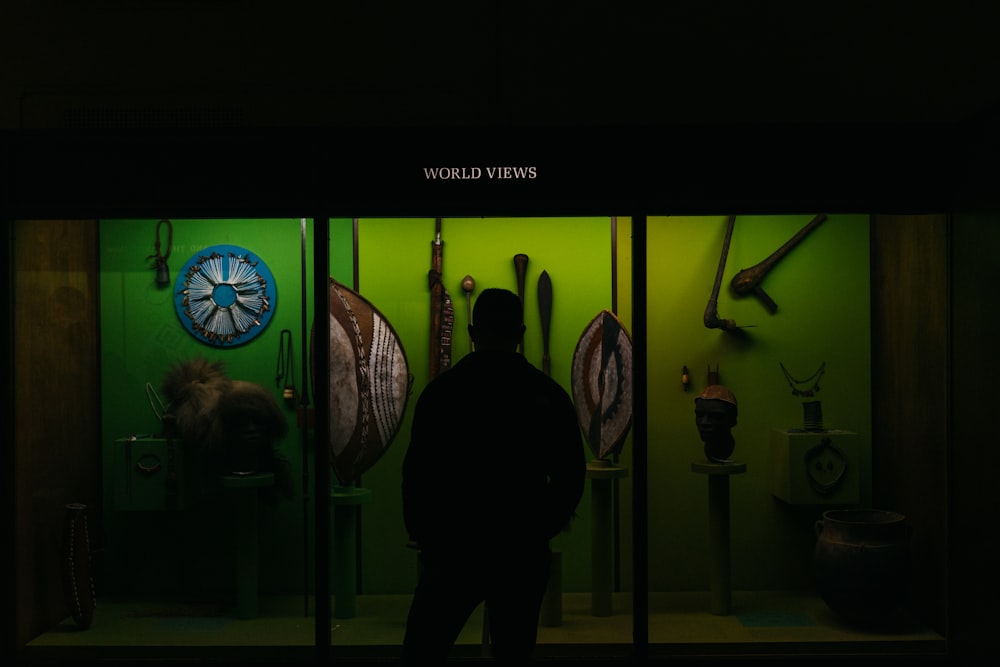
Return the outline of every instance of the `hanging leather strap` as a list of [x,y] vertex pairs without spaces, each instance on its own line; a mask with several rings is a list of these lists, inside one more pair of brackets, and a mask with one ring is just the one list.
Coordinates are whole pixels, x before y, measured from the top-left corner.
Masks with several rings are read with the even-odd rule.
[[[285,387],[290,387],[294,388],[294,373],[292,333],[289,329],[283,329],[280,333],[278,358],[276,372],[276,387],[280,388]],[[285,380],[284,385],[282,385],[282,380]]]
[[[163,218],[157,223],[155,245],[154,244],[155,253],[146,258],[153,260],[153,267],[156,272],[156,281],[158,285],[165,286],[169,284],[169,273],[166,261],[170,254],[172,247],[172,224],[169,219]],[[161,250],[160,229],[166,223],[168,236],[165,254]]]

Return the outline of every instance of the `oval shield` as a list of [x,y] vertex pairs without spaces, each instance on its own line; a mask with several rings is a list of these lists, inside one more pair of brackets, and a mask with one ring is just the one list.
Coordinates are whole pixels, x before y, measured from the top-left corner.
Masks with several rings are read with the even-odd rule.
[[328,372],[330,380],[330,452],[332,469],[341,484],[350,484],[382,456],[399,430],[407,403],[410,385],[407,359],[398,335],[380,311],[363,296],[331,279],[329,303],[330,313],[330,355]]
[[621,321],[610,310],[603,310],[585,328],[579,340],[573,356],[571,376],[572,394],[581,428],[592,452],[598,460],[620,450],[632,425],[632,341]]

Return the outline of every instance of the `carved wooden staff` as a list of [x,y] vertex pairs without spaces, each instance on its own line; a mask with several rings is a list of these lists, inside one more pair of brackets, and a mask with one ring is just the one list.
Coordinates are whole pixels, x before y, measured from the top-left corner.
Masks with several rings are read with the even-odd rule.
[[551,375],[551,368],[549,348],[550,329],[550,325],[552,305],[552,287],[551,280],[547,271],[543,270],[540,274],[537,289],[537,294],[540,317],[543,346],[542,367],[543,372],[547,375]]
[[704,313],[704,325],[708,328],[717,328],[725,330],[733,330],[737,328],[734,320],[728,319],[723,319],[718,316],[718,298],[735,222],[735,216],[731,215],[728,219],[726,231],[712,292]]
[[[470,275],[466,275],[463,279],[461,285],[466,297],[467,321],[467,325],[472,325],[472,295],[475,289],[475,279]],[[473,352],[473,342],[470,336],[469,343],[469,352]]]
[[[524,304],[525,289],[526,269],[529,259],[527,255],[519,253],[514,256],[513,261],[515,266],[517,282],[517,291],[522,303],[522,309]],[[523,334],[518,345],[518,352],[523,354]]]
[[736,294],[742,296],[752,292],[761,300],[767,310],[772,314],[776,312],[778,306],[760,286],[760,284],[769,271],[800,242],[826,219],[826,214],[818,214],[808,223],[780,247],[765,259],[752,267],[740,270],[732,279],[731,286]]
[[431,379],[450,367],[451,357],[451,344],[454,315],[451,299],[442,282],[443,258],[443,242],[441,238],[441,218],[436,218],[435,227],[435,236],[431,243],[431,268],[428,273],[428,280],[431,293],[429,374]]

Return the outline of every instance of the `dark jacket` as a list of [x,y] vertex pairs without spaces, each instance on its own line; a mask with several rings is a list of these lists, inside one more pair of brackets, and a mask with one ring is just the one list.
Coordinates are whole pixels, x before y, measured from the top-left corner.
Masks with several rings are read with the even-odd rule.
[[556,382],[530,364],[522,355],[512,351],[476,351],[466,356],[427,385],[415,407],[410,443],[403,462],[402,491],[405,524],[409,535],[423,551],[484,549],[493,553],[541,546],[569,525],[583,491],[586,467],[583,443],[573,404],[567,392]]

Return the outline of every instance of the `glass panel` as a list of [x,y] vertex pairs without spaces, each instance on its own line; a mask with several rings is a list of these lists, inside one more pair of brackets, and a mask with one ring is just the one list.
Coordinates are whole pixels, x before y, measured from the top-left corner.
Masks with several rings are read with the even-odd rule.
[[[649,635],[654,652],[670,655],[743,650],[746,644],[783,642],[816,646],[826,643],[866,641],[922,642],[941,638],[919,626],[884,624],[877,629],[853,626],[827,607],[815,577],[823,564],[815,555],[824,510],[872,507],[871,328],[869,262],[869,221],[867,215],[749,215],[648,217],[649,463]],[[756,275],[759,292],[738,290],[737,275]],[[833,593],[837,596],[856,584],[857,570]],[[775,252],[804,229],[805,235],[785,252]]]
[[[100,333],[99,383],[94,386],[101,411],[90,464],[99,483],[97,496],[87,501],[96,608],[87,632],[61,632],[80,623],[68,616],[29,643],[30,650],[75,646],[136,651],[156,647],[157,655],[204,655],[204,648],[237,646],[282,650],[281,655],[312,654],[315,644],[312,602],[313,564],[311,445],[299,425],[301,402],[308,394],[303,355],[308,348],[304,327],[302,267],[304,222],[298,219],[126,220],[99,221],[99,271],[95,274],[100,306],[94,331]],[[65,380],[79,385],[79,375]]]
[[[329,621],[333,657],[397,656],[420,564],[402,521],[401,474],[415,403],[431,377],[431,288],[428,280],[437,219],[372,218],[328,220],[329,272],[346,300],[353,291],[382,319],[405,353],[408,392],[398,420],[382,430],[380,455],[337,462],[340,441],[317,443],[312,429],[314,381],[339,382],[341,376],[311,377],[314,223],[297,219],[26,221],[14,225],[15,439],[19,643],[38,656],[79,655],[78,651],[182,658],[237,646],[283,659],[307,658],[328,639],[315,628]],[[450,363],[469,355],[469,308],[485,287],[520,290],[517,256],[524,256],[525,356],[573,393],[574,357],[596,317],[609,310],[628,334],[641,318],[644,385],[632,387],[644,407],[643,443],[634,442],[632,430],[602,459],[582,422],[590,471],[575,520],[552,544],[557,556],[537,635],[539,656],[628,656],[636,649],[662,656],[875,648],[912,653],[941,651],[944,639],[920,621],[875,629],[846,622],[816,587],[815,552],[825,510],[866,509],[880,501],[873,476],[871,228],[867,215],[831,214],[761,279],[765,295],[736,293],[729,283],[740,270],[757,265],[814,218],[807,214],[737,216],[727,240],[727,216],[660,216],[641,219],[642,299],[633,313],[632,220],[626,217],[518,218],[443,218],[441,280],[453,310]],[[221,401],[182,420],[178,372],[220,373],[277,409],[288,430],[274,431]],[[695,420],[695,400],[711,382],[730,388],[738,404],[733,449],[710,459]],[[193,316],[191,284],[205,273],[223,285],[196,285],[217,309],[255,309],[262,323]],[[456,654],[481,656],[488,619],[479,607],[460,634]],[[547,359],[539,288],[543,271],[552,283]],[[334,462],[330,489],[317,480],[317,451],[329,451]],[[514,444],[495,458],[512,471],[529,455]],[[329,588],[320,587],[316,553],[327,559]],[[157,284],[157,238],[168,279]],[[63,584],[63,566],[74,563],[75,584]],[[318,508],[329,509],[328,525],[317,525]],[[193,366],[200,357],[223,366]]]
[[[335,657],[394,654],[402,642],[407,613],[418,575],[418,555],[407,536],[402,517],[401,467],[408,445],[415,402],[431,378],[431,291],[428,279],[438,221],[434,218],[363,218],[357,221],[357,280],[330,260],[335,279],[364,297],[392,327],[402,344],[412,384],[399,430],[379,458],[355,480],[335,480],[343,487],[348,483],[366,498],[352,507],[350,498],[337,499],[334,488],[331,580],[334,594],[331,635]],[[545,345],[538,291],[542,272],[551,280],[552,292],[548,346],[550,374],[570,393],[574,352],[589,322],[602,312],[626,303],[621,316],[627,324],[629,314],[630,246],[619,247],[620,239],[629,240],[627,224],[604,217],[582,218],[445,218],[441,220],[441,283],[448,296],[452,313],[449,364],[457,363],[472,350],[467,330],[471,307],[483,289],[494,286],[519,291],[517,255],[525,256],[523,283],[526,330],[522,352],[537,368],[544,368]],[[632,617],[629,593],[629,507],[627,464],[619,477],[589,480],[572,526],[551,542],[556,555],[553,583],[544,603],[538,635],[539,655],[629,654],[632,640]],[[490,650],[484,644],[485,619],[481,605],[468,621],[457,642],[455,653],[474,657]],[[518,463],[531,455],[511,443],[508,450],[495,452],[496,466],[510,466],[510,493],[518,493]],[[337,556],[347,557],[356,552],[356,590],[345,589]],[[338,517],[359,518],[356,530],[337,530]],[[344,251],[331,225],[331,256]],[[595,558],[599,559],[601,587],[608,589],[595,592]],[[342,606],[337,598],[338,588],[355,599]],[[456,413],[472,405],[455,404]],[[354,544],[337,544],[339,538]],[[585,450],[587,461],[595,456]]]

